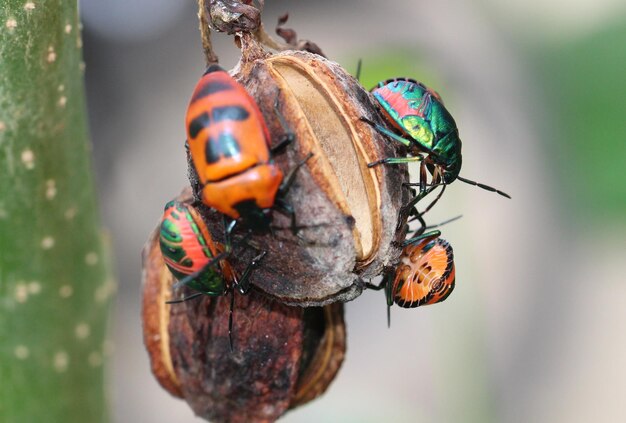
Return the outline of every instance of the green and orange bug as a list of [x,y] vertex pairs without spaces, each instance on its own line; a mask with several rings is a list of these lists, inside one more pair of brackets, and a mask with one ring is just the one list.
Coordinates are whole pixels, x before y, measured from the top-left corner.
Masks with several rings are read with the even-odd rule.
[[[291,217],[293,230],[295,226],[295,213],[284,197],[294,179],[297,170],[310,158],[311,153],[285,177],[272,158],[273,153],[280,150],[293,141],[294,135],[288,130],[274,148],[269,148],[270,134],[264,119],[255,101],[239,83],[218,65],[210,65],[194,89],[186,116],[186,123],[189,153],[200,183],[200,196],[204,204],[233,219],[227,226],[227,234],[231,233],[239,220],[254,231],[266,232],[270,230],[271,210],[275,209]],[[282,125],[286,129],[285,121],[278,110],[278,94],[274,108]]]
[[405,308],[411,308],[443,302],[451,293],[455,286],[455,271],[453,250],[450,244],[440,237],[440,231],[435,230],[404,241],[402,253],[398,265],[386,272],[380,285],[367,284],[368,288],[385,290],[388,308],[388,322],[389,320],[389,309],[394,303]]
[[[406,78],[396,78],[380,82],[371,92],[379,105],[386,120],[395,130],[390,130],[363,117],[362,120],[372,126],[375,130],[404,145],[408,150],[409,157],[389,157],[367,164],[371,167],[382,164],[394,164],[414,162],[420,162],[420,175],[419,182],[411,185],[419,186],[419,193],[407,206],[406,210],[412,210],[416,203],[430,191],[427,187],[442,185],[442,192],[432,204],[440,198],[447,185],[457,180],[494,192],[511,199],[508,194],[489,186],[459,176],[462,164],[461,143],[457,126],[452,116],[444,105],[440,96],[420,82]],[[431,182],[428,181],[428,172],[431,176]]]
[[265,253],[256,256],[239,277],[226,258],[227,254],[225,247],[221,244],[213,240],[205,223],[197,209],[186,203],[175,201],[171,201],[166,204],[161,222],[159,236],[160,249],[165,263],[173,275],[178,281],[172,288],[176,289],[185,286],[197,292],[185,297],[169,301],[169,304],[184,302],[198,297],[202,295],[213,296],[222,296],[231,293],[231,314],[229,318],[229,332],[232,332],[232,310],[235,290],[242,294],[246,294],[250,288],[248,281],[250,273],[259,263]]

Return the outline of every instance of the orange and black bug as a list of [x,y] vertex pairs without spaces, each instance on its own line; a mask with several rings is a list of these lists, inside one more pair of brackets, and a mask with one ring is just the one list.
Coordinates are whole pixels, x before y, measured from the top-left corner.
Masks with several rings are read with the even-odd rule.
[[407,239],[403,243],[403,249],[398,265],[386,273],[380,285],[366,284],[370,289],[385,289],[388,308],[394,303],[405,308],[410,308],[437,303],[445,300],[453,291],[455,284],[455,271],[453,251],[451,245],[446,241],[440,238],[440,231],[432,231],[414,238]]
[[[271,208],[291,216],[292,228],[296,228],[294,211],[283,199],[295,176],[295,171],[308,159],[310,155],[286,176],[273,162],[272,153],[288,145],[295,138],[288,130],[273,149],[269,148],[270,135],[264,119],[256,103],[243,87],[218,65],[210,65],[194,90],[186,115],[186,123],[189,152],[200,183],[200,197],[204,203],[232,219],[227,228],[227,233],[231,232],[238,221],[244,222],[247,227],[256,231],[269,231],[271,221]],[[278,95],[274,109],[282,125],[286,126],[283,118],[278,111]]]
[[410,239],[405,242],[405,247],[400,258],[400,262],[396,267],[391,285],[391,291],[393,302],[402,307],[411,308],[423,305],[435,304],[444,300],[450,295],[455,285],[455,270],[452,246],[435,232],[430,236],[414,241]]
[[249,277],[253,269],[258,266],[265,253],[256,256],[249,264],[241,276],[237,274],[226,258],[225,246],[215,241],[212,237],[198,210],[189,204],[177,201],[171,201],[166,204],[160,226],[159,237],[160,248],[166,265],[178,282],[174,285],[174,289],[185,286],[196,292],[188,296],[166,302],[170,304],[185,302],[203,295],[215,297],[231,294],[231,307],[229,319],[229,337],[232,350],[232,318],[234,302],[234,289],[243,294],[247,294],[250,288]]

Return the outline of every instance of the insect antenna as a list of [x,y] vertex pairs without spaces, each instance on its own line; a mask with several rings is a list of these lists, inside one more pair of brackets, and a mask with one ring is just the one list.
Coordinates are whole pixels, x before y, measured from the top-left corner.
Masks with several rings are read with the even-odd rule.
[[[464,215],[458,215],[454,217],[434,225],[426,225],[422,218],[420,222],[420,227],[414,232],[411,238],[414,238],[423,234],[425,231],[440,227],[447,224],[451,223],[461,218]],[[420,217],[414,217],[407,222],[411,223],[418,219],[422,216],[417,215]]]
[[391,317],[390,316],[391,310],[391,306],[389,305],[387,305],[387,325],[389,329],[390,327],[390,321]]
[[490,186],[474,181],[464,178],[460,176],[457,176],[457,179],[465,183],[476,186],[488,191],[497,193],[507,198],[511,199],[510,195],[504,192]]
[[437,224],[425,226],[424,230],[428,230],[442,226],[453,222],[463,217],[463,215],[458,215],[456,216],[451,218]]
[[445,192],[447,185],[445,184],[441,186],[443,187],[442,188],[436,198],[427,206],[425,210],[420,213],[418,212],[421,215],[423,215],[429,211],[439,200],[443,195],[444,191]]
[[362,65],[362,60],[363,59],[359,58],[357,63],[356,74],[355,76],[356,80],[360,82],[360,78]]
[[218,265],[221,260],[222,260],[231,254],[231,251],[226,251],[219,254],[213,258],[206,264],[202,268],[195,272],[186,276],[178,281],[172,288],[176,289],[186,285],[190,283],[197,278],[210,267]]

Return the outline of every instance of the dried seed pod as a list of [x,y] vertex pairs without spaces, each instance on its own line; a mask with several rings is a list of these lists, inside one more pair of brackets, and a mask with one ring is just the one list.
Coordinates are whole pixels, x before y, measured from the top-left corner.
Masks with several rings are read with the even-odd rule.
[[[167,305],[173,279],[163,260],[159,247],[157,226],[144,248],[143,301],[144,342],[149,353],[153,372],[160,384],[173,395],[185,399],[197,415],[215,422],[273,422],[289,409],[308,402],[325,391],[337,373],[345,355],[345,331],[343,319],[343,305],[339,303],[323,307],[302,308],[283,305],[253,290],[249,295],[235,295],[232,337],[235,351],[230,351],[228,327],[230,297],[204,297],[181,304]],[[186,190],[177,200],[191,202],[190,190]]]
[[142,252],[142,318],[144,343],[149,354],[152,372],[162,387],[175,397],[182,397],[180,383],[173,368],[170,351],[170,338],[168,329],[170,306],[165,303],[171,298],[171,287],[173,283],[173,276],[164,262],[159,245],[159,232],[158,227],[150,236]]
[[[274,223],[278,227],[273,234],[253,237],[254,246],[269,253],[251,278],[253,284],[269,295],[287,304],[314,306],[354,299],[363,289],[362,279],[379,275],[384,266],[395,263],[401,251],[394,242],[403,239],[405,232],[397,230],[399,210],[408,197],[408,190],[402,185],[409,180],[405,166],[379,166],[368,169],[367,164],[382,158],[396,155],[395,146],[361,120],[362,116],[377,122],[380,118],[368,92],[338,64],[311,53],[299,51],[287,51],[272,55],[268,53],[248,34],[241,36],[243,56],[233,75],[244,85],[256,100],[275,139],[285,132],[275,110],[275,102],[278,97],[278,110],[297,140],[274,159],[285,174],[309,153],[314,155],[299,171],[286,199],[295,210],[300,231],[297,237],[290,234],[288,217],[274,213]],[[246,251],[233,258],[236,268],[242,270],[255,251]],[[209,227],[218,239],[223,230],[221,223]],[[190,163],[190,179],[197,195],[198,187],[193,168]]]

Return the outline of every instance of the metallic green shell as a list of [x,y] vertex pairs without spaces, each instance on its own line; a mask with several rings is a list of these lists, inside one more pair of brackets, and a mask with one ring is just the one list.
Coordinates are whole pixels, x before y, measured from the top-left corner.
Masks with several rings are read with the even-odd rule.
[[461,143],[455,121],[443,104],[437,94],[420,83],[407,79],[396,79],[382,82],[372,92],[379,104],[405,135],[415,141],[415,153],[426,153],[435,152],[431,156],[432,160],[443,168],[446,182],[450,182],[456,178],[460,170],[462,161],[461,150]]

